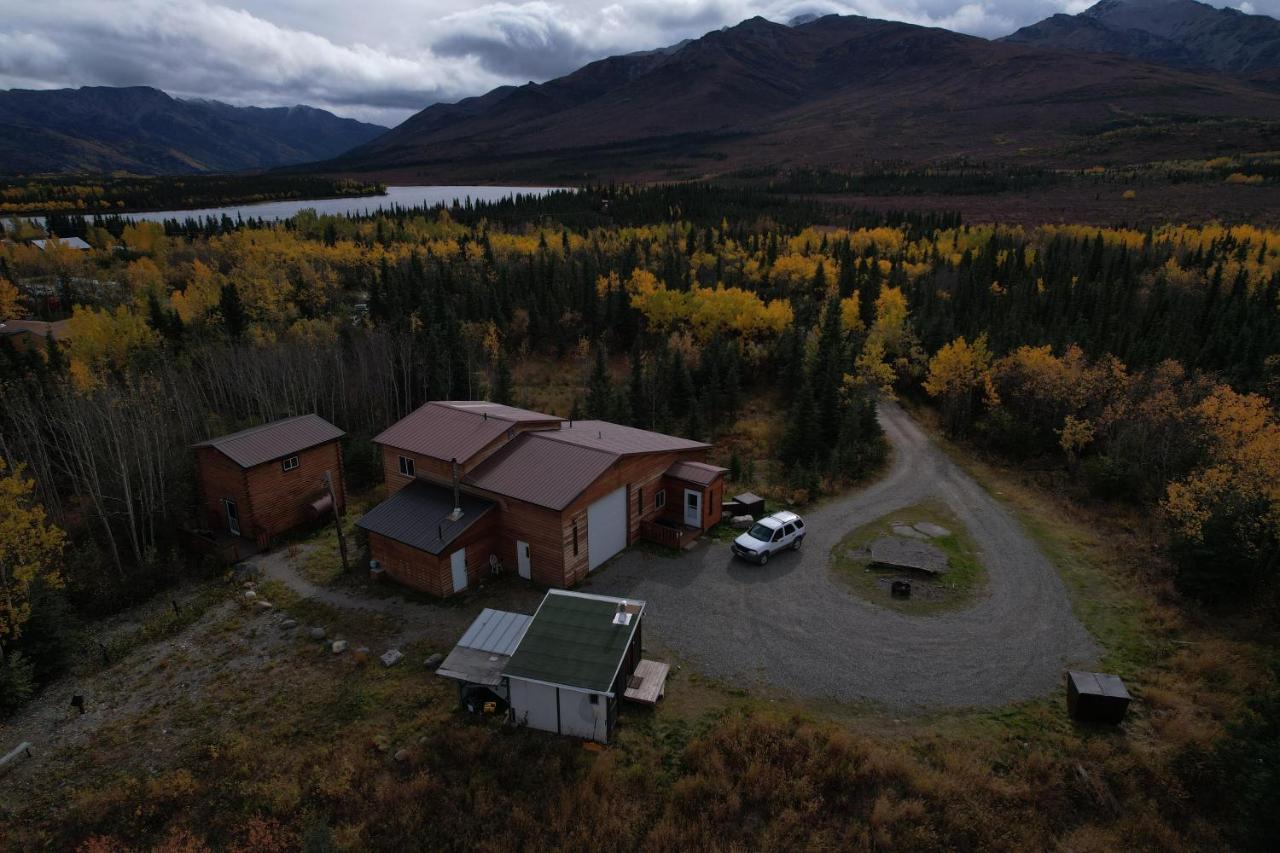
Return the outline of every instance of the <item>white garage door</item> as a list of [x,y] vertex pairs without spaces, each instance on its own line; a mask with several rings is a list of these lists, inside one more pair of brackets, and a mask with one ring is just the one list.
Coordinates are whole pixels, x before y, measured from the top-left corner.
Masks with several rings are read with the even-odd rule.
[[589,571],[594,569],[626,547],[627,515],[626,486],[625,486],[590,504],[587,511],[588,553]]

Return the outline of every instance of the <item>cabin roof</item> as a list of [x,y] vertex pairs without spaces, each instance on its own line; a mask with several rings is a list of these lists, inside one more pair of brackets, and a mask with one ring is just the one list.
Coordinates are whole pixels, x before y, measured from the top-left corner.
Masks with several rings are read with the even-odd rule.
[[275,421],[197,443],[193,447],[211,447],[221,452],[242,468],[247,468],[292,455],[315,446],[339,439],[345,435],[344,431],[315,414],[307,414]]

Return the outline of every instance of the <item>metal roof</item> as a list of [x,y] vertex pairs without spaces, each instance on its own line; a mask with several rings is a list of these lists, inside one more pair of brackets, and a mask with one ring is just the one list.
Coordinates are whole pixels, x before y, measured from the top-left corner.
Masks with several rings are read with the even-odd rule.
[[[517,423],[542,420],[554,423],[557,418],[479,401],[447,401],[427,403],[376,436],[374,442],[448,462],[454,459],[463,464],[509,430],[514,430]],[[499,411],[511,417],[499,416]]]
[[59,247],[80,250],[86,250],[91,249],[90,245],[80,237],[73,236],[53,239],[36,239],[31,241],[33,245],[42,250],[42,251],[55,242]]
[[456,645],[497,654],[510,655],[514,652],[524,634],[525,630],[532,618],[530,615],[484,608]]
[[679,437],[598,420],[564,422],[559,430],[549,430],[544,433],[548,438],[585,447],[589,447],[620,455],[700,449],[710,448],[709,444]]
[[68,336],[70,320],[62,320],[49,322],[36,320],[8,319],[0,318],[0,330],[7,330],[15,332],[25,331],[42,338],[49,334],[53,336],[55,340],[64,340]]
[[665,471],[666,476],[704,486],[711,484],[716,479],[726,473],[727,469],[705,463],[692,461],[676,461]]
[[618,458],[616,454],[605,451],[552,440],[548,436],[556,432],[535,431],[523,434],[485,460],[464,479],[467,484],[494,493],[557,510],[563,509],[614,464]]
[[494,506],[492,501],[463,493],[459,495],[463,514],[456,520],[448,519],[454,508],[452,489],[415,479],[357,520],[357,526],[370,532],[379,534],[434,555],[439,555],[462,533]]
[[532,617],[528,615],[485,608],[437,669],[436,675],[464,682],[494,686],[499,684],[510,656],[518,645]]
[[198,443],[194,447],[212,447],[220,451],[242,468],[248,468],[297,453],[314,446],[338,439],[345,435],[342,430],[315,414],[308,414],[276,421]]
[[[641,601],[550,589],[534,615],[505,670],[506,677],[522,679],[601,693],[612,692],[613,683],[642,617],[645,604]],[[628,624],[616,624],[614,619],[619,603],[626,603],[631,616]]]
[[486,401],[435,401],[435,405],[451,408],[456,410],[495,417],[517,423],[544,423],[554,424],[563,420],[556,416]]

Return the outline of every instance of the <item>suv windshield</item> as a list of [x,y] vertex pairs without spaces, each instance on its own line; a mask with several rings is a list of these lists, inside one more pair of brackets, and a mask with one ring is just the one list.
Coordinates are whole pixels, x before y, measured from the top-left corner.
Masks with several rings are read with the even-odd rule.
[[757,522],[749,531],[750,536],[760,541],[766,542],[770,541],[774,533],[774,529]]

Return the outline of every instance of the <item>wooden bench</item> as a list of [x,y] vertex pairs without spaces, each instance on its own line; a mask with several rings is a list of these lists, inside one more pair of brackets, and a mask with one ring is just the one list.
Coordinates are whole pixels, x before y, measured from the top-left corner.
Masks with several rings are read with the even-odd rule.
[[624,693],[624,698],[642,704],[653,706],[662,698],[665,692],[665,682],[671,667],[666,663],[642,659],[637,666]]

